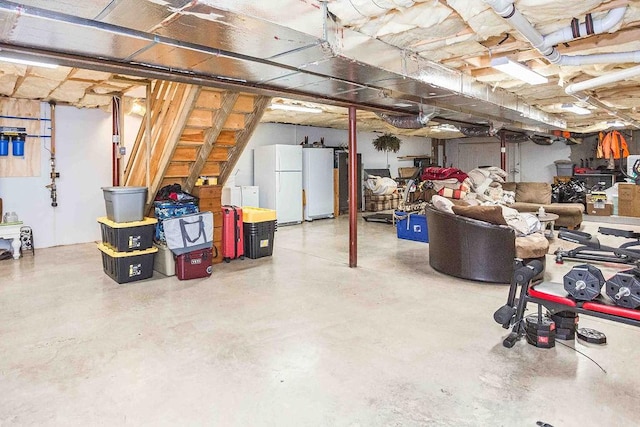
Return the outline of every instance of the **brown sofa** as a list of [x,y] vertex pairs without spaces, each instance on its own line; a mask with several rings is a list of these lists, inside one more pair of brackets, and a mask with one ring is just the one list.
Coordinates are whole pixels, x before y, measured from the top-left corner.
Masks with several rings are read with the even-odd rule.
[[515,203],[507,205],[521,212],[536,212],[542,206],[547,213],[557,214],[560,217],[555,222],[555,227],[565,227],[569,229],[576,229],[580,227],[583,218],[584,206],[579,203],[551,203],[551,196],[552,190],[550,184],[538,182],[510,182],[502,184],[503,190],[515,192]]
[[[514,260],[519,257],[526,260],[539,259],[545,266],[545,257],[549,247],[548,241],[539,232],[535,235],[516,238],[514,230],[506,225],[497,225],[488,222],[438,210],[431,205],[427,205],[426,212],[429,241],[429,264],[437,271],[460,278],[484,282],[509,284],[514,270]],[[541,278],[545,270],[536,277]]]

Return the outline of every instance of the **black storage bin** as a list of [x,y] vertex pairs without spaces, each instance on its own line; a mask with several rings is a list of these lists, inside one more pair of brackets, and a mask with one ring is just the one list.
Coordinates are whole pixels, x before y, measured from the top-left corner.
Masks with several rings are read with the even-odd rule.
[[271,256],[273,252],[273,244],[274,236],[277,226],[276,220],[271,221],[266,221],[249,223],[247,222],[243,223],[244,231],[244,237],[245,255],[252,259],[268,256]]
[[102,253],[103,271],[118,283],[126,283],[150,278],[153,274],[154,255],[158,250],[155,246],[144,251],[124,252],[116,252],[103,244],[98,244],[98,248]]
[[157,220],[153,218],[145,218],[141,221],[122,223],[117,223],[110,220],[106,217],[102,217],[97,219],[100,224],[103,244],[114,251],[119,252],[128,252],[144,250],[148,249],[152,247],[154,233]]

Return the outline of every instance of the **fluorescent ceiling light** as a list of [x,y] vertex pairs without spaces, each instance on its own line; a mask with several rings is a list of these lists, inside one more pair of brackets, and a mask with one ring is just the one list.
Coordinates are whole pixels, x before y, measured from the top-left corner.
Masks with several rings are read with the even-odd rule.
[[492,67],[519,80],[526,82],[532,85],[542,84],[548,82],[547,78],[535,72],[526,66],[517,62],[515,62],[506,57],[502,57],[498,58],[491,59],[491,67]]
[[47,68],[51,68],[53,69],[58,67],[57,64],[42,62],[31,60],[22,59],[4,56],[0,55],[0,61],[15,63],[25,65],[42,67]]
[[606,125],[610,127],[625,127],[626,125],[627,124],[623,122],[618,120],[616,121],[610,121],[606,122]]
[[564,110],[580,115],[587,115],[591,114],[591,110],[587,109],[588,108],[581,107],[571,103],[564,103],[566,104],[562,104],[561,108]]
[[321,113],[323,110],[319,108],[314,108],[294,105],[280,104],[271,104],[269,108],[277,110],[282,110],[302,112],[313,113]]
[[412,105],[413,104],[398,102],[400,103],[395,103],[394,106],[399,107],[411,107]]

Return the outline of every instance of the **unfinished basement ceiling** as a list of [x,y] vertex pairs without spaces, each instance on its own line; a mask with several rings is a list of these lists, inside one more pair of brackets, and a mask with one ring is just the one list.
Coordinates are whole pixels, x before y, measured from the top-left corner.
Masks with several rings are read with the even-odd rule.
[[[171,79],[290,98],[302,103],[317,102],[337,108],[320,115],[268,111],[263,120],[333,127],[344,127],[347,105],[359,106],[359,125],[365,130],[382,130],[388,128],[374,117],[373,111],[415,115],[422,109],[438,108],[426,129],[407,131],[444,138],[460,134],[431,134],[431,129],[446,130],[437,123],[460,122],[547,132],[555,129],[588,132],[607,128],[617,113],[635,127],[640,116],[636,106],[640,97],[639,77],[632,76],[581,92],[582,101],[564,92],[567,85],[633,67],[639,56],[631,54],[618,61],[588,65],[553,65],[490,6],[490,2],[459,0],[330,0],[326,2],[310,0],[280,0],[261,3],[249,0],[95,0],[83,2],[34,0],[16,3],[0,1],[0,54],[55,60],[64,66],[50,74],[31,69],[0,68],[0,91],[7,96],[57,100],[80,106],[91,106],[131,79],[113,83],[112,75]],[[617,9],[622,18],[602,33],[557,43],[558,53],[569,56],[638,51],[640,47],[640,2],[586,0],[574,3],[545,0],[517,0],[514,6],[543,36],[570,26],[574,17],[584,24],[587,13],[597,23]],[[548,83],[532,86],[490,67],[491,59],[504,56],[519,62],[548,78]],[[78,67],[108,72],[101,84],[77,77]],[[568,103],[587,108],[591,114],[582,116],[560,108]]]

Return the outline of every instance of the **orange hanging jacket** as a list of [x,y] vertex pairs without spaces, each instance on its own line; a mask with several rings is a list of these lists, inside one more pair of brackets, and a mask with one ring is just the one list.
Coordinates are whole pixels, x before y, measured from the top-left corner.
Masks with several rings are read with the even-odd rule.
[[608,159],[612,158],[617,159],[623,158],[629,156],[629,152],[626,140],[619,131],[615,130],[607,133],[602,140],[602,144],[603,158]]

